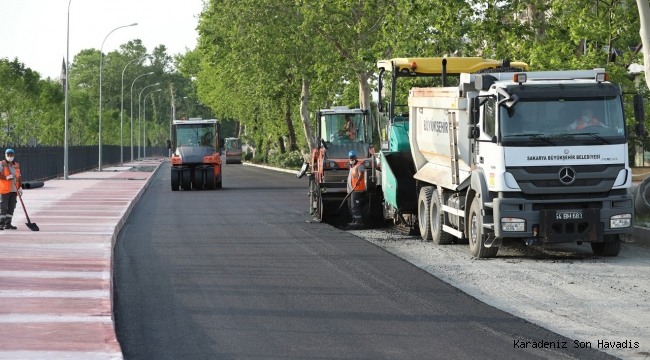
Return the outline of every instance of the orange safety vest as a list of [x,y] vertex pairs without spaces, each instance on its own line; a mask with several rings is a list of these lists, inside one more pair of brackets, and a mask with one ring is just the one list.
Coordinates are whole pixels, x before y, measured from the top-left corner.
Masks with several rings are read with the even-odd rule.
[[365,168],[363,162],[359,161],[350,169],[350,173],[348,177],[348,192],[357,191],[366,191],[365,179],[364,174],[365,176]]
[[593,117],[590,121],[586,121],[583,119],[576,120],[576,126],[575,130],[582,130],[587,127],[592,126],[603,126],[600,122],[600,121]]
[[[11,174],[7,160],[2,160],[3,172],[0,177],[0,194],[7,194],[11,192],[13,180],[8,180],[5,178]],[[20,181],[20,167],[18,163],[14,161],[16,187],[16,191],[20,186],[21,182]]]

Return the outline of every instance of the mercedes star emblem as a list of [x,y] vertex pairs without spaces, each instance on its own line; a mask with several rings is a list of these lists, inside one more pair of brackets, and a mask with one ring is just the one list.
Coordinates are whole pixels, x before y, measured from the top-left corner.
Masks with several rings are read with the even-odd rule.
[[559,175],[559,180],[562,184],[567,185],[569,185],[573,183],[576,179],[576,171],[571,167],[566,166],[561,168],[558,173]]

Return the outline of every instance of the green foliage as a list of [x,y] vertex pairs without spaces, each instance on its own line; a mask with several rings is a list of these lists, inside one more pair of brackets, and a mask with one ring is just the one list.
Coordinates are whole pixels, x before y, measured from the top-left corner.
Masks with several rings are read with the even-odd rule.
[[265,158],[264,154],[256,154],[256,155],[252,157],[251,162],[255,164],[260,164],[265,163]]
[[304,162],[304,159],[302,153],[298,151],[293,151],[291,152],[283,153],[277,152],[271,153],[268,158],[269,165],[282,168],[293,169],[300,168]]
[[[259,162],[269,154],[282,152],[281,138],[287,152],[308,151],[309,144],[300,110],[303,103],[307,111],[306,127],[315,128],[315,110],[338,105],[367,106],[375,82],[377,60],[398,57],[441,56],[477,56],[528,62],[533,70],[544,70],[606,68],[612,81],[621,85],[624,92],[649,93],[644,81],[638,82],[627,73],[630,63],[644,63],[637,47],[640,43],[638,10],[634,0],[509,0],[498,2],[487,0],[455,1],[429,0],[303,0],[211,0],[206,2],[198,22],[199,39],[196,49],[171,56],[163,44],[149,52],[140,40],[128,41],[117,50],[101,55],[98,49],[85,49],[76,54],[70,65],[70,145],[90,145],[98,142],[100,58],[102,69],[102,130],[104,144],[131,144],[132,130],[136,145],[144,122],[147,126],[145,144],[164,145],[168,137],[173,107],[177,118],[186,117],[219,118],[225,136],[242,135],[256,150]],[[58,80],[44,79],[18,60],[0,59],[0,129],[0,142],[22,144],[36,141],[41,144],[58,145],[63,144],[64,92]],[[161,90],[143,99],[139,96],[144,87],[157,82]],[[625,107],[628,124],[634,125],[631,96],[625,96]],[[633,138],[632,143],[650,146],[649,140]],[[438,85],[438,80],[429,80],[423,86]],[[304,84],[309,84],[308,93],[302,94]],[[397,94],[408,94],[404,89],[398,89]],[[152,60],[141,59],[148,52]],[[142,96],[157,88],[149,87]]]
[[243,156],[244,160],[246,161],[250,161],[253,157],[253,153],[245,153]]

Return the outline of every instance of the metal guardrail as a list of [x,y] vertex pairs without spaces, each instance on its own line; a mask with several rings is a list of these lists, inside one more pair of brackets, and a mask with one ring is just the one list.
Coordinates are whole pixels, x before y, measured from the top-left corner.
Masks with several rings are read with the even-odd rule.
[[[3,149],[10,147],[16,151],[15,161],[19,163],[21,168],[21,175],[23,182],[45,180],[63,176],[64,147],[48,146],[24,147],[4,146]],[[72,146],[68,147],[68,152],[69,174],[90,170],[98,167],[99,151],[98,146]],[[120,165],[120,145],[104,145],[102,148],[102,165]],[[153,147],[149,146],[146,150],[148,157],[168,157],[169,151],[167,147]],[[130,150],[125,148],[124,157],[124,162],[130,162]],[[136,158],[133,160],[140,160]]]

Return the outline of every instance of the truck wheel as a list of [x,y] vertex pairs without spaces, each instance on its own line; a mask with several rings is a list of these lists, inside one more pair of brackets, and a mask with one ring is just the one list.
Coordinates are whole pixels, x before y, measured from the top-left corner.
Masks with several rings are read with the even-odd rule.
[[498,247],[485,248],[484,244],[486,237],[484,233],[483,223],[480,207],[480,203],[478,198],[474,198],[470,209],[469,218],[469,243],[471,254],[477,258],[488,258],[495,257],[498,251]]
[[184,190],[191,190],[191,169],[187,168],[181,170],[182,186]]
[[205,189],[211,190],[215,188],[215,184],[214,169],[213,167],[208,167],[207,169],[206,167],[205,180]]
[[180,182],[179,175],[180,177],[178,169],[174,168],[172,168],[171,171],[171,190],[174,191],[178,191],[179,189]]
[[430,223],[430,217],[431,199],[433,191],[433,186],[422,187],[419,193],[418,202],[418,224],[421,236],[424,241],[432,240],[431,226]]
[[313,217],[315,221],[322,222],[324,219],[324,210],[325,212],[324,206],[325,208],[324,203],[320,191],[318,191],[313,195],[316,197],[317,205],[316,209],[314,209],[314,213]]
[[599,243],[591,243],[591,247],[594,254],[599,256],[614,257],[618,255],[620,251],[621,247],[621,242],[617,239],[618,235],[610,236],[612,235],[606,235],[605,242]]
[[431,232],[432,236],[432,240],[435,244],[444,245],[453,243],[454,236],[450,234],[443,231],[442,227],[445,223],[445,217],[444,212],[442,209],[442,200],[439,192],[436,188],[432,194],[431,200],[430,215]]
[[197,190],[202,190],[204,186],[203,173],[203,169],[198,167],[197,166],[194,170],[194,177],[193,188]]

